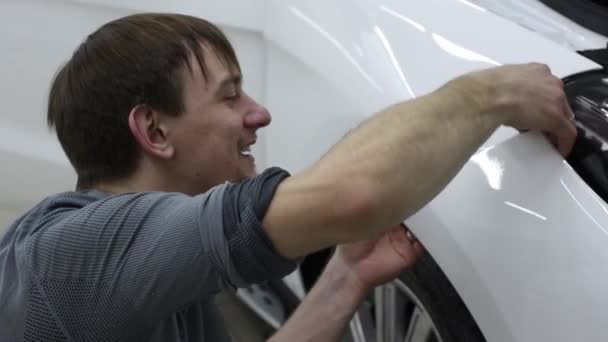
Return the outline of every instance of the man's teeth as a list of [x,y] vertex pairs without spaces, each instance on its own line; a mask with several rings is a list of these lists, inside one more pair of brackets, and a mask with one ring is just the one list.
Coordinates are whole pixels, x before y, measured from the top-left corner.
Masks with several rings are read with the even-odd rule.
[[251,155],[251,151],[248,149],[243,149],[245,150],[241,150],[240,153],[240,154],[245,156],[249,156]]

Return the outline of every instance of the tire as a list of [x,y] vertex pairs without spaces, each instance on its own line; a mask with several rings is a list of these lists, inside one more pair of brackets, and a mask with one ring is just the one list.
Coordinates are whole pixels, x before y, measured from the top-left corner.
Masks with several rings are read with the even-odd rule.
[[[350,330],[344,341],[387,342],[404,340],[410,342],[486,342],[478,326],[464,303],[448,279],[429,253],[425,252],[413,267],[399,276],[395,281],[379,287],[372,291],[362,303],[350,324]],[[302,273],[307,293],[314,284],[331,255],[332,250],[324,250],[308,257],[301,266]],[[406,338],[417,328],[412,328],[412,320],[414,316],[414,310],[423,315],[424,321],[430,321],[433,328],[423,337],[414,337]],[[393,316],[387,315],[387,311],[393,311]],[[389,302],[393,303],[393,307],[389,309]]]
[[413,268],[401,274],[399,278],[402,282],[413,294],[415,300],[419,301],[434,324],[437,332],[442,342],[482,342],[486,341],[468,309],[445,275],[430,255],[426,252]]

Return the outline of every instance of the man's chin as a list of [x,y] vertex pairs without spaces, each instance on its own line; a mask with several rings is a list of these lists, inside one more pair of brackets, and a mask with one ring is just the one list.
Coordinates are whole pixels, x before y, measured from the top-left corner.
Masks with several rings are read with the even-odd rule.
[[254,177],[258,174],[256,169],[255,168],[249,172],[245,173],[243,177],[242,176],[242,180],[246,180]]
[[235,179],[234,182],[240,182],[245,181],[256,176],[258,174],[256,169],[254,168],[250,169],[252,170],[242,170],[239,174]]

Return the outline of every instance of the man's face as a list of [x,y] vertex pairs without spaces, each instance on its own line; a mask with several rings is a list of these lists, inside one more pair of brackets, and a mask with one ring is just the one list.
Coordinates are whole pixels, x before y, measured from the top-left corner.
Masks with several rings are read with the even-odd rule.
[[203,44],[205,63],[207,67],[207,80],[203,75],[198,64],[194,58],[191,62],[192,72],[184,71],[183,90],[184,113],[176,117],[170,137],[175,147],[174,176],[181,178],[175,181],[184,185],[187,193],[201,193],[225,181],[236,182],[255,175],[255,161],[249,150],[257,139],[256,131],[270,123],[271,119],[269,112],[246,94],[241,87],[241,76],[238,70],[229,70],[218,58],[212,49]]

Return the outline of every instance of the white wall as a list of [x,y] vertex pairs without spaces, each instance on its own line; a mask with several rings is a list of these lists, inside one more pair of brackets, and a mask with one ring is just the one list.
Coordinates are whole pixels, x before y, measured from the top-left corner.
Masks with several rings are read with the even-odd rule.
[[59,66],[67,60],[75,48],[84,37],[101,23],[123,15],[124,11],[106,8],[92,8],[67,2],[23,1],[0,1],[0,39],[2,50],[0,57],[0,104],[0,189],[0,207],[5,215],[0,216],[0,225],[5,225],[23,210],[48,194],[73,188],[75,177],[58,143],[46,126],[46,101],[51,79]]
[[60,0],[85,4],[92,4],[97,6],[112,7],[119,9],[137,11],[169,12],[189,14],[202,17],[224,27],[227,26],[236,27],[247,30],[260,31],[265,13],[266,0]]

